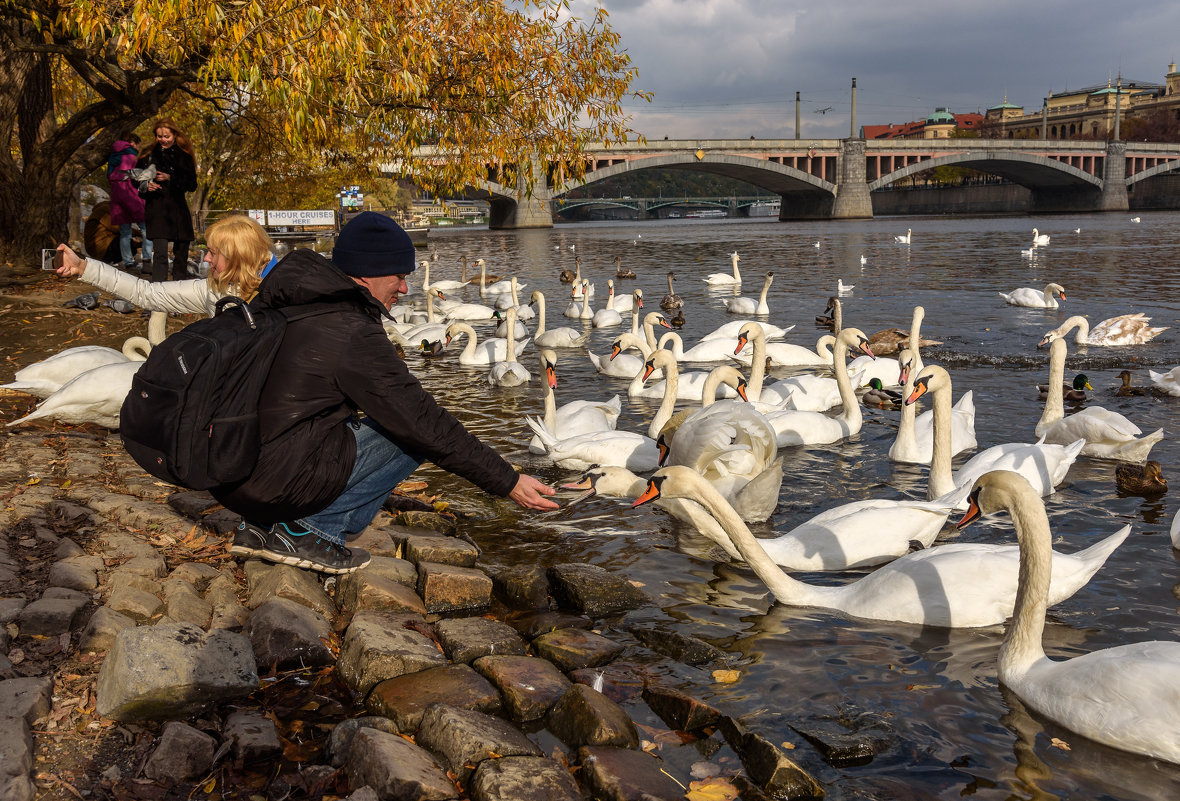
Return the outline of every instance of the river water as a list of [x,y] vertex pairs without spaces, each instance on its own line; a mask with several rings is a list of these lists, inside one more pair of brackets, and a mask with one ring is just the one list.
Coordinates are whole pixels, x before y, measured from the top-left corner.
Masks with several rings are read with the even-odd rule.
[[[830,798],[1180,798],[1180,768],[1102,747],[1030,715],[997,682],[997,656],[1003,628],[952,631],[851,620],[830,612],[776,605],[752,570],[732,563],[660,511],[605,498],[549,514],[525,514],[429,467],[432,482],[476,518],[470,529],[490,566],[585,560],[641,584],[656,604],[604,625],[603,632],[633,646],[627,655],[649,672],[743,720],[773,742],[794,744],[790,753],[824,785]],[[1066,379],[1084,371],[1095,388],[1088,401],[1124,413],[1148,433],[1162,426],[1169,433],[1151,454],[1178,485],[1180,397],[1115,397],[1119,371],[1130,368],[1137,384],[1150,386],[1147,370],[1165,371],[1180,363],[1180,212],[1129,214],[978,218],[908,218],[796,223],[750,220],[570,224],[549,230],[505,232],[472,229],[432,230],[430,248],[438,255],[431,279],[458,277],[460,259],[485,258],[490,272],[520,279],[549,297],[549,327],[571,323],[560,315],[569,289],[557,277],[578,258],[602,299],[618,258],[640,276],[624,286],[644,288],[650,309],[658,309],[667,270],[675,271],[687,322],[682,331],[687,346],[730,318],[700,279],[707,273],[729,271],[729,253],[741,254],[745,296],[757,296],[765,271],[773,270],[770,322],[796,326],[785,341],[811,347],[820,333],[812,324],[840,279],[856,288],[843,300],[844,322],[870,333],[888,327],[908,328],[913,305],[925,306],[924,336],[945,342],[923,350],[924,359],[951,368],[955,393],[974,390],[979,446],[1031,439],[1042,408],[1034,385],[1047,381],[1047,351],[1035,348],[1042,335],[1074,313],[1095,322],[1127,312],[1146,311],[1157,325],[1175,326],[1149,345],[1078,350],[1071,340]],[[1172,551],[1168,533],[1180,487],[1156,500],[1118,496],[1113,462],[1081,458],[1047,504],[1057,549],[1071,553],[1129,523],[1133,533],[1085,588],[1051,610],[1044,640],[1050,656],[1065,657],[1128,642],[1179,639],[1180,552]],[[778,511],[756,534],[788,529],[825,508],[868,497],[925,497],[925,469],[894,464],[886,458],[900,413],[866,407],[863,431],[844,443],[783,451],[785,474]],[[462,368],[452,354],[429,363],[410,353],[410,367],[468,426],[526,469],[553,483],[576,477],[528,453],[524,414],[541,414],[536,356],[531,346],[520,359],[535,374],[531,389],[488,389],[485,368]],[[741,678],[732,684],[714,683],[709,668],[689,668],[649,654],[626,630],[631,625],[656,626],[702,638],[723,650]],[[656,401],[627,402],[624,380],[601,378],[582,351],[560,351],[558,402],[622,394],[625,408],[618,427],[644,432]],[[890,743],[869,765],[831,768],[791,726],[836,719],[881,735]],[[1059,311],[1008,307],[996,292],[1054,281],[1066,287],[1068,300]],[[1015,543],[1005,516],[942,537]],[[662,753],[681,779],[709,749],[665,747]],[[1033,259],[1022,257],[1034,226],[1052,239]],[[621,328],[594,330],[588,348],[603,354]],[[730,772],[738,763],[725,747],[709,757]],[[854,580],[853,574],[799,576],[820,584]],[[643,722],[658,727],[638,702],[628,707]],[[893,242],[912,227],[912,245]]]

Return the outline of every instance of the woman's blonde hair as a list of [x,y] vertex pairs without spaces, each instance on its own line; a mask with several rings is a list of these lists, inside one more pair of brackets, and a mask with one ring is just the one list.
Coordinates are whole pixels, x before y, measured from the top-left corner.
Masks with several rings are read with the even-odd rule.
[[248,300],[254,294],[261,280],[261,273],[270,260],[273,247],[272,240],[260,224],[246,214],[234,213],[219,218],[207,228],[205,233],[208,246],[225,257],[228,267],[216,275],[210,272],[207,279],[211,288],[222,293],[231,292]]

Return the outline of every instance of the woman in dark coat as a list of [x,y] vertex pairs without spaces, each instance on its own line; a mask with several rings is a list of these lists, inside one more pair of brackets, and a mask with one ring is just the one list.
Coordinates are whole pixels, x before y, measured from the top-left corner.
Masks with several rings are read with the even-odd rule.
[[164,281],[168,279],[169,243],[172,245],[172,280],[182,280],[190,277],[187,266],[189,249],[194,236],[193,225],[185,194],[196,189],[196,175],[195,156],[191,141],[170,119],[159,119],[153,125],[156,141],[138,160],[138,167],[145,168],[150,165],[156,168],[155,178],[139,191],[145,201],[145,220],[146,234],[153,244],[153,260],[152,281]]

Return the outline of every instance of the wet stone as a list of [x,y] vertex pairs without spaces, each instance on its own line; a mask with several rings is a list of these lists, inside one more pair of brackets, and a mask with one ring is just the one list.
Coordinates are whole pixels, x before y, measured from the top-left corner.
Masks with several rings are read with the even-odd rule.
[[428,611],[432,613],[486,608],[491,602],[492,580],[484,573],[477,569],[420,561],[417,589]]
[[724,652],[698,638],[670,631],[639,627],[631,627],[630,631],[642,644],[656,652],[688,665],[701,665],[724,659]]
[[791,727],[818,750],[826,762],[833,766],[841,768],[869,764],[879,752],[889,746],[889,738],[882,732],[878,731],[875,737],[871,731],[851,731],[832,721],[810,721],[805,724],[792,724]]
[[363,570],[349,575],[345,595],[350,600],[341,602],[342,608],[354,611],[376,611],[426,613],[426,606],[413,589],[395,580],[383,575],[363,575]]
[[611,747],[587,746],[578,750],[578,758],[584,780],[598,801],[682,801],[685,792],[672,778],[662,771],[664,764],[661,759],[642,751]]
[[335,605],[312,572],[285,565],[276,565],[261,576],[251,589],[247,607],[254,609],[270,597],[284,597],[301,604],[328,618],[333,617],[336,613]]
[[416,801],[440,801],[457,798],[457,792],[444,770],[427,751],[399,736],[371,728],[364,728],[354,737],[344,769],[353,790],[368,786],[374,790],[377,798],[387,801],[394,799],[412,799]]
[[485,760],[479,764],[469,783],[469,794],[474,801],[580,801],[582,796],[576,781],[564,766],[552,759],[541,757],[515,756]]
[[501,704],[499,695],[493,686],[469,666],[460,664],[438,667],[390,679],[375,685],[366,702],[367,711],[392,718],[402,732],[412,732],[418,729],[424,712],[432,704],[445,703],[456,707],[490,713],[499,711]]
[[649,686],[643,690],[643,699],[654,712],[672,729],[689,732],[695,731],[717,724],[721,717],[720,711],[684,693],[673,689]]
[[724,716],[721,720],[721,730],[728,744],[737,753],[750,780],[773,797],[792,798],[822,798],[825,792],[805,770],[790,759],[778,746],[757,733],[748,731],[739,723],[730,717]]
[[35,635],[50,636],[62,634],[72,630],[81,611],[87,604],[86,600],[63,598],[42,598],[31,603],[21,609],[18,615],[17,621],[22,635]]
[[548,572],[552,594],[561,606],[595,618],[626,612],[650,604],[650,597],[627,580],[613,574],[598,566],[580,563],[569,563],[550,567]]
[[239,710],[228,716],[223,733],[225,740],[232,743],[233,758],[247,761],[278,755],[282,749],[275,723],[260,713],[252,710]]
[[507,621],[511,625],[527,639],[532,640],[543,634],[562,629],[589,629],[593,627],[593,621],[588,617],[556,611],[543,611],[534,613],[528,613],[514,617]]
[[547,574],[544,568],[536,565],[528,565],[508,568],[499,571],[493,576],[494,590],[509,608],[526,610],[531,609],[547,609],[549,605],[549,587]]
[[50,568],[48,582],[50,586],[64,587],[81,591],[90,591],[96,589],[98,585],[97,571],[92,567],[67,560],[55,562]]
[[170,721],[164,725],[160,740],[144,768],[144,773],[148,778],[176,783],[199,778],[205,775],[212,766],[216,741],[213,737],[180,721]]
[[53,681],[50,676],[7,679],[0,682],[0,721],[6,718],[10,720],[22,719],[31,726],[40,718],[48,714],[51,708]]
[[473,667],[499,690],[509,713],[514,720],[527,721],[542,719],[572,684],[551,662],[537,657],[498,655],[481,657],[473,662]]
[[144,591],[128,587],[112,592],[107,602],[108,607],[139,622],[147,621],[163,611],[164,605],[157,596]]
[[134,627],[136,623],[133,619],[106,606],[101,606],[94,612],[82,634],[79,645],[80,651],[105,651],[110,649],[118,632],[126,628]]
[[327,644],[332,640],[331,626],[327,620],[310,609],[286,598],[272,598],[262,603],[250,616],[244,633],[250,638],[259,670],[265,672],[275,665],[280,669],[332,664],[334,660],[332,653]]
[[511,627],[499,621],[480,617],[441,620],[436,624],[435,629],[447,656],[453,662],[470,663],[483,656],[495,654],[512,655],[527,654],[528,646]]
[[458,776],[461,784],[466,784],[472,772],[481,762],[494,756],[541,756],[541,750],[519,730],[502,720],[479,712],[437,703],[428,708],[423,715],[415,741],[438,757],[443,765]]
[[626,703],[640,694],[646,682],[645,678],[636,666],[623,662],[614,662],[595,668],[582,668],[568,671],[567,675],[572,682],[587,685],[597,690],[616,703]]
[[342,721],[333,728],[325,746],[330,766],[339,767],[345,763],[355,735],[363,728],[373,728],[395,735],[399,733],[397,726],[392,720],[379,716],[365,716]]
[[405,558],[415,564],[430,563],[442,564],[469,568],[475,565],[480,552],[478,548],[462,539],[444,536],[413,535],[405,537],[404,546]]
[[336,667],[344,681],[357,692],[368,693],[372,687],[382,681],[446,664],[446,659],[432,640],[417,632],[404,628],[396,616],[367,612],[356,615],[345,634]]
[[576,629],[561,629],[537,637],[532,644],[537,654],[549,660],[565,671],[588,667],[594,667],[607,663],[623,652],[624,646],[595,633]]
[[639,742],[637,730],[629,715],[617,704],[586,685],[574,684],[551,709],[547,717],[548,728],[567,745],[574,747],[585,745],[605,745],[626,748],[638,748]]

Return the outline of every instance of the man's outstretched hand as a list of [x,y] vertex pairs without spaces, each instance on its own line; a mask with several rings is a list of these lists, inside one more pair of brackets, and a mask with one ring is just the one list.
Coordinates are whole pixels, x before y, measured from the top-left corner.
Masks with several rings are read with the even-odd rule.
[[519,475],[515,486],[508,496],[522,507],[531,509],[548,511],[560,508],[558,504],[547,497],[555,494],[555,489],[544,484],[532,476],[523,473]]

